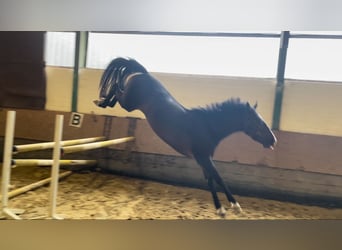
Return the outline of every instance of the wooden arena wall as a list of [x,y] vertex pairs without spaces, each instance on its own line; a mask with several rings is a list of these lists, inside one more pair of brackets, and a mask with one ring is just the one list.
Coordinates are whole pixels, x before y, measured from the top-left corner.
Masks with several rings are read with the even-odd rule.
[[[242,133],[234,134],[221,142],[214,157],[219,171],[235,193],[254,194],[263,196],[282,197],[290,200],[295,197],[306,200],[324,200],[336,204],[342,204],[342,169],[340,165],[342,161],[342,125],[338,107],[342,106],[342,100],[337,97],[342,95],[342,86],[337,84],[300,81],[287,81],[285,87],[280,131],[275,131],[279,142],[275,151],[266,150]],[[91,102],[98,97],[98,84],[102,70],[81,69],[78,93],[78,112],[85,114],[83,125],[79,128],[69,126],[71,103],[72,69],[47,67],[47,102],[45,111],[29,110],[17,110],[16,137],[29,140],[52,141],[53,134],[55,114],[65,114],[64,139],[70,139],[104,135],[115,138],[131,135],[137,137],[134,142],[111,147],[99,156],[101,166],[114,172],[164,181],[206,187],[202,172],[195,162],[180,155],[158,138],[150,128],[142,113],[138,111],[130,113],[126,112],[118,104],[115,108],[100,109]],[[275,79],[263,79],[178,75],[155,73],[155,77],[161,80],[175,97],[187,107],[201,106],[233,97],[239,97],[243,100],[253,103],[258,100],[258,109],[268,124],[271,124],[275,89]],[[0,135],[4,135],[5,112],[3,108],[0,112]]]
[[[286,132],[275,132],[279,140],[276,150],[272,151],[263,148],[241,133],[234,134],[221,142],[214,157],[218,170],[235,193],[293,200],[304,199],[304,201],[322,201],[341,205],[342,173],[339,164],[342,157],[339,151],[342,147],[342,139],[337,137]],[[116,138],[133,135],[137,138],[134,142],[113,146],[109,149],[96,154],[92,153],[89,157],[100,160],[100,167],[117,173],[175,183],[191,186],[206,187],[202,172],[195,162],[180,155],[158,138],[151,129],[145,119],[116,117],[86,114],[81,128],[69,127],[70,112],[39,111],[29,110],[17,110],[16,131],[16,137],[30,141],[52,141],[55,114],[65,114],[65,119],[63,139],[72,139],[106,135],[110,138]],[[0,131],[3,136],[6,110],[0,110]],[[106,128],[106,124],[110,124],[110,129]],[[51,157],[51,152],[45,157]]]

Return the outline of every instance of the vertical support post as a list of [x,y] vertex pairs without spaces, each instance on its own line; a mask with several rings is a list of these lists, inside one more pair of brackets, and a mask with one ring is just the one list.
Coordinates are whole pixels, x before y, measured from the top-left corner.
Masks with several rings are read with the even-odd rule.
[[61,151],[61,144],[63,128],[63,124],[64,116],[62,115],[58,115],[56,116],[55,125],[54,143],[53,156],[53,163],[51,171],[50,197],[49,202],[49,207],[48,216],[49,218],[58,219],[63,219],[57,215],[56,214],[56,205],[58,188],[59,168],[59,163]]
[[86,64],[86,57],[88,36],[88,32],[84,32],[78,31],[80,32],[76,32],[75,56],[74,66],[73,79],[72,100],[72,106],[71,108],[72,112],[77,112],[78,94],[79,73],[79,68],[84,68]]
[[11,169],[12,161],[12,153],[14,136],[15,124],[16,112],[14,111],[9,111],[7,112],[6,123],[5,141],[4,146],[3,164],[2,173],[2,182],[1,191],[2,195],[1,204],[1,214],[4,214],[11,217],[15,219],[21,219],[16,214],[6,207],[8,207],[8,190],[10,182]]
[[288,31],[283,31],[281,34],[279,53],[278,61],[277,76],[277,81],[275,93],[275,99],[274,104],[273,117],[272,128],[279,131],[282,104],[284,88],[284,78],[286,62],[287,51],[289,42],[290,32]]
[[10,179],[11,169],[12,153],[13,143],[15,124],[15,117],[16,115],[15,111],[7,111],[6,126],[5,138],[4,149],[3,161],[2,178],[2,204],[1,202],[2,208],[6,208],[8,204],[8,188]]

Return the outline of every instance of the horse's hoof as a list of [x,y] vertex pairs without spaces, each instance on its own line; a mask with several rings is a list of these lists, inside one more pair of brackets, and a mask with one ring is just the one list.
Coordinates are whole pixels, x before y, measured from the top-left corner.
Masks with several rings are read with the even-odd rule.
[[219,207],[221,208],[217,209],[216,214],[217,212],[217,216],[218,215],[221,217],[225,217],[226,213],[226,209],[223,207]]
[[242,212],[242,209],[238,202],[234,203],[231,203],[231,208],[239,212]]

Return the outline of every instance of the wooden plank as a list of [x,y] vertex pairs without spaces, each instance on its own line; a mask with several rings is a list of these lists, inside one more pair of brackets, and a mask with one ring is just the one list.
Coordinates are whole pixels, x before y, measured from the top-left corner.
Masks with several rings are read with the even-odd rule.
[[[83,123],[82,127],[78,128],[73,127],[69,126],[69,120],[71,113],[67,112],[43,111],[35,110],[17,109],[16,132],[15,138],[22,138],[35,140],[40,141],[52,141],[54,132],[54,120],[56,114],[61,114],[65,116],[63,140],[76,139],[80,138],[93,137],[97,136],[102,135],[103,131],[104,121],[104,117],[87,114],[84,115]],[[1,110],[0,117],[0,121],[5,119],[5,115]],[[5,129],[0,126],[0,135],[3,135]]]
[[[279,139],[274,151],[266,149],[243,133],[236,133],[224,139],[218,146],[214,155],[214,159],[218,161],[232,162],[236,161],[242,164],[257,165],[263,165],[276,168],[297,170],[336,175],[342,176],[342,168],[339,166],[342,161],[342,154],[340,154],[342,147],[342,137],[329,136],[323,135],[304,134],[291,132],[279,131],[274,133]],[[146,120],[138,120],[135,134],[136,138],[135,142],[136,151],[147,153],[180,156],[179,154],[159,138],[153,131],[148,124]]]
[[[300,171],[275,168],[264,166],[256,166],[244,164],[221,162],[216,162],[218,171],[234,193],[245,195],[253,195],[268,198],[287,200],[306,203],[325,204],[338,206],[342,206],[342,177],[332,175]],[[99,166],[112,171],[116,173],[178,184],[195,187],[208,188],[201,169],[194,160],[183,157],[165,156],[141,153],[120,151],[111,151],[107,160],[99,162]]]

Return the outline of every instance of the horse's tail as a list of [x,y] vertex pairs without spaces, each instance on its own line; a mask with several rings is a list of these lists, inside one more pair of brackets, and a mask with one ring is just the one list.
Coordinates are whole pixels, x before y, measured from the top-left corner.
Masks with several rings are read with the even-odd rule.
[[99,87],[100,92],[99,97],[101,99],[94,101],[96,105],[104,108],[108,106],[112,107],[117,103],[116,92],[117,90],[124,91],[124,82],[126,78],[130,75],[134,73],[148,73],[146,69],[140,64],[136,60],[128,58],[128,59],[120,57],[112,60],[105,70],[102,76]]

